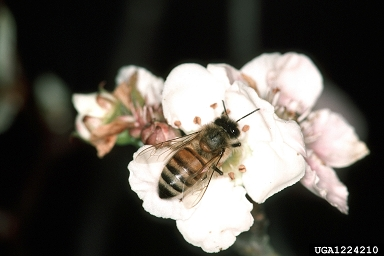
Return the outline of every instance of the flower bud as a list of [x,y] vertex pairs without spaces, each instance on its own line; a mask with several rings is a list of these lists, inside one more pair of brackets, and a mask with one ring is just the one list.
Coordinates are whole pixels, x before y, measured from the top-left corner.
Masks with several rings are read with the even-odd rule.
[[141,138],[142,142],[146,145],[155,145],[157,144],[174,138],[180,136],[180,134],[179,130],[173,128],[167,124],[162,122],[156,122],[156,121],[148,124],[143,128],[141,134]]

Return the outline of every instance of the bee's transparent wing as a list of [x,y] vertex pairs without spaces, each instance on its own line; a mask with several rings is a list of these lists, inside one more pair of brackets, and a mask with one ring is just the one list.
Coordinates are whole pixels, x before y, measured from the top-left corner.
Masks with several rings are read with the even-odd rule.
[[148,147],[143,150],[135,157],[135,161],[141,163],[150,163],[165,162],[173,156],[175,152],[193,140],[199,133],[199,131],[182,137],[180,137],[173,139]]
[[214,157],[205,164],[201,171],[187,178],[186,183],[189,183],[189,181],[194,181],[195,177],[202,174],[203,176],[190,188],[186,187],[184,188],[189,188],[185,191],[183,191],[182,201],[186,208],[191,208],[198,204],[204,195],[210,182],[213,177],[215,172],[214,168],[219,162],[223,154],[219,154]]

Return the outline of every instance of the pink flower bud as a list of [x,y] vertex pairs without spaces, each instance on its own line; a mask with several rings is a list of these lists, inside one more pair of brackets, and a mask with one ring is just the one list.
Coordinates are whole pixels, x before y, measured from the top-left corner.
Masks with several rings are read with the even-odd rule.
[[141,135],[141,139],[144,144],[149,145],[155,145],[157,144],[174,138],[180,136],[180,134],[179,130],[173,128],[167,124],[162,122],[155,122],[157,121],[149,123],[142,129]]

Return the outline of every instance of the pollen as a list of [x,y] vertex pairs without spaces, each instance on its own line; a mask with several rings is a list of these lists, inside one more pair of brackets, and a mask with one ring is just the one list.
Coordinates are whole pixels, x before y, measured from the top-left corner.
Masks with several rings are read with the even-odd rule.
[[232,181],[233,180],[235,179],[235,175],[234,172],[231,172],[228,174]]
[[244,125],[242,128],[243,133],[244,132],[247,132],[250,128],[250,126],[248,125]]
[[179,128],[181,126],[181,122],[178,120],[177,119],[174,123],[175,126]]
[[214,109],[217,107],[217,103],[214,103],[209,106]]
[[195,124],[201,125],[201,118],[198,116],[196,116],[193,121]]
[[228,109],[226,111],[227,115],[229,115],[231,111]]
[[241,164],[238,169],[238,170],[242,173],[246,172],[246,168],[245,165]]

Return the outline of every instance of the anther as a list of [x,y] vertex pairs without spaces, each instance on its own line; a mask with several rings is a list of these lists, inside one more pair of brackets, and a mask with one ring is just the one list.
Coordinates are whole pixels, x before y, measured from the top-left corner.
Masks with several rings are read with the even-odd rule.
[[246,172],[246,168],[245,165],[241,164],[238,169],[239,171],[243,173]]
[[217,107],[217,103],[214,103],[209,106],[214,109]]
[[174,125],[179,128],[181,126],[181,122],[178,120],[174,122]]
[[196,116],[193,120],[194,123],[200,125],[201,125],[201,118],[198,116]]
[[242,128],[243,133],[244,132],[247,132],[250,128],[250,126],[248,125],[244,125]]
[[236,179],[235,178],[234,172],[231,172],[228,174],[231,179],[232,180]]

